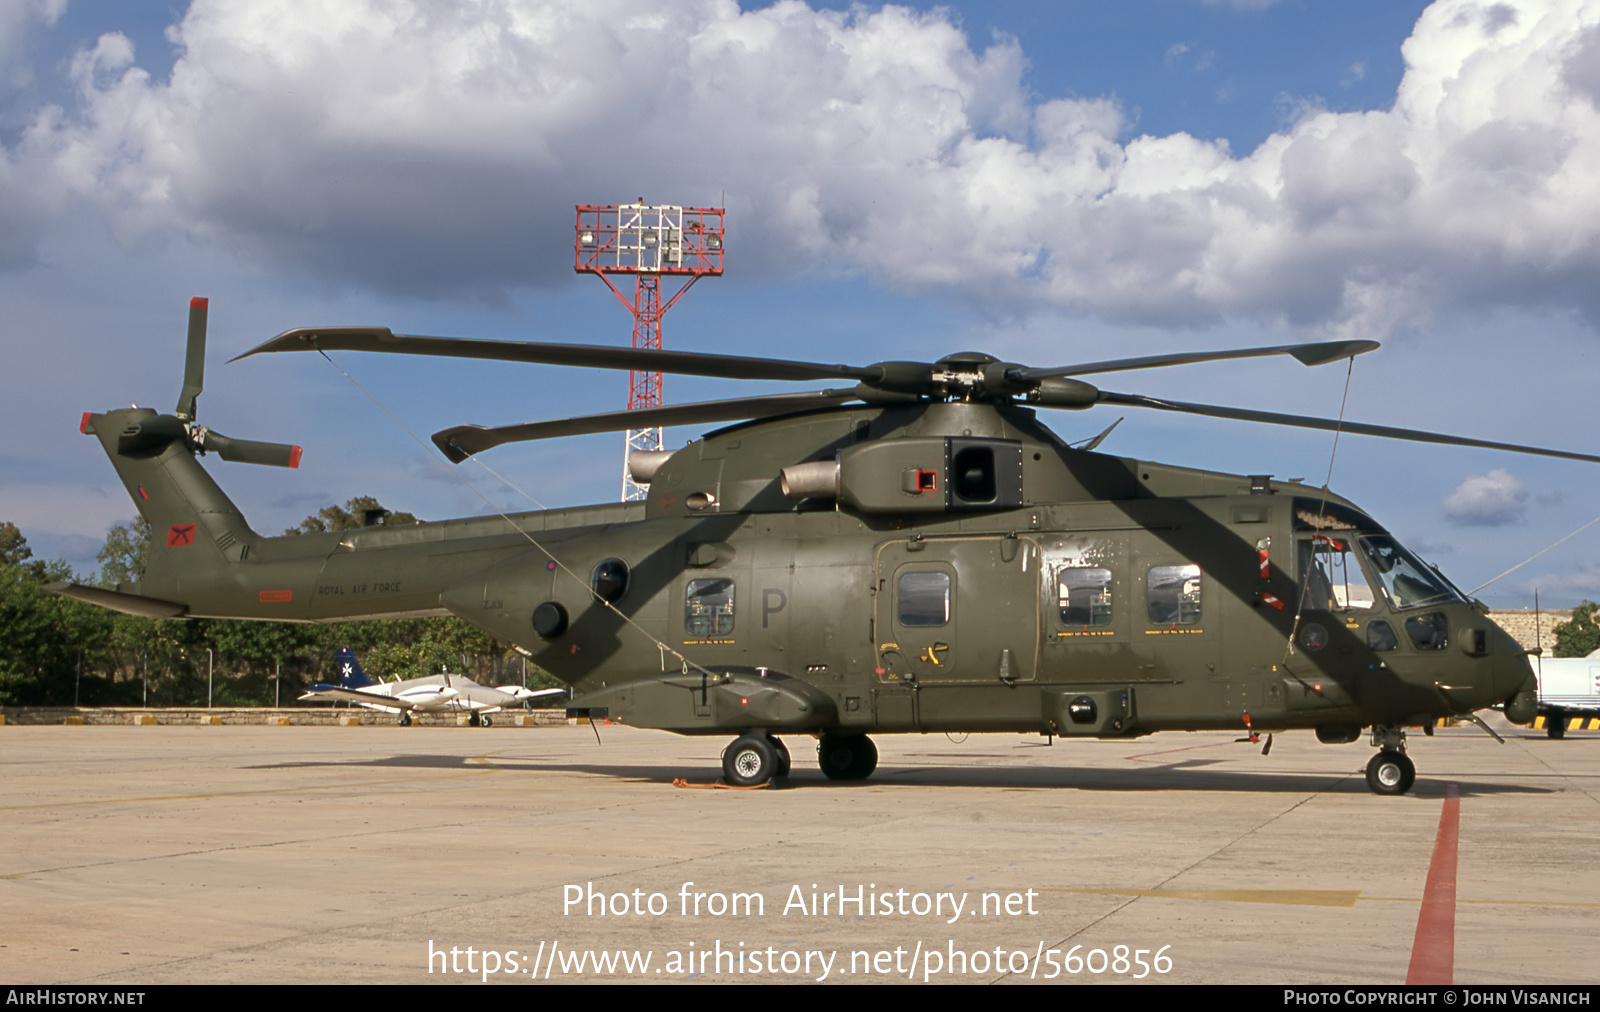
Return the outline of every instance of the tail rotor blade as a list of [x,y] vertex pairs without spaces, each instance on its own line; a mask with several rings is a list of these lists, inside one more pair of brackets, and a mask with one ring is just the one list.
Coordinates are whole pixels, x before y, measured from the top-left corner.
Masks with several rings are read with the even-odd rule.
[[202,297],[191,298],[187,343],[184,384],[174,413],[186,422],[195,419],[196,400],[203,388],[204,362],[209,299]]
[[204,434],[201,444],[203,449],[216,453],[225,461],[250,463],[292,468],[298,468],[302,451],[299,446],[230,438],[208,430]]

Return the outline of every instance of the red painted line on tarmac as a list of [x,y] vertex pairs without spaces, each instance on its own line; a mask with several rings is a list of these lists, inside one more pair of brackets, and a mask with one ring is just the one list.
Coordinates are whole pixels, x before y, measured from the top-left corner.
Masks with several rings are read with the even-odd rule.
[[1458,785],[1448,783],[1416,930],[1406,983],[1412,985],[1447,985],[1452,984],[1460,802]]

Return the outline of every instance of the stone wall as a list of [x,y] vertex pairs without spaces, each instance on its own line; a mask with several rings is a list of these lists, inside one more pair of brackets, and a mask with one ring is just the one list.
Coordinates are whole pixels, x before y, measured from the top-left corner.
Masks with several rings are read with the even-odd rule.
[[1554,629],[1556,625],[1571,621],[1572,610],[1542,609],[1537,613],[1538,636],[1535,635],[1536,620],[1534,611],[1530,610],[1497,610],[1489,612],[1490,619],[1504,629],[1526,649],[1530,650],[1542,643],[1545,656],[1552,656],[1555,644]]

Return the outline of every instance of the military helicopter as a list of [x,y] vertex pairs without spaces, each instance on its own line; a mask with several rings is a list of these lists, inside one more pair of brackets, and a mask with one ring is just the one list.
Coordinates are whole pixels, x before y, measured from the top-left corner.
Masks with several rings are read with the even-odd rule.
[[856,366],[688,352],[425,337],[372,328],[292,329],[248,352],[370,351],[768,380],[855,382],[851,387],[766,395],[496,427],[458,426],[433,437],[452,462],[510,441],[653,426],[732,422],[675,451],[636,456],[630,464],[647,500],[279,538],[259,536],[196,459],[211,450],[226,460],[296,467],[299,447],[232,439],[199,425],[207,304],[192,302],[185,382],[174,414],[134,408],[83,415],[156,536],[142,580],[113,590],[59,584],[57,592],[137,615],[317,621],[453,614],[522,649],[572,688],[571,711],[687,735],[734,735],[722,758],[727,781],[752,786],[789,772],[787,736],[812,735],[826,777],[859,781],[877,765],[871,733],[1012,732],[1119,739],[1170,730],[1314,731],[1323,743],[1353,743],[1370,727],[1369,787],[1378,794],[1405,794],[1415,781],[1405,730],[1499,704],[1514,722],[1532,721],[1536,684],[1523,650],[1474,603],[1349,500],[1305,484],[1128,459],[1069,445],[1037,420],[1036,409],[1119,405],[1600,462],[1600,457],[1382,426],[1159,399],[1098,389],[1081,376],[1283,354],[1311,367],[1373,351],[1375,341],[1344,341],[1154,356],[1037,369],[976,353]]

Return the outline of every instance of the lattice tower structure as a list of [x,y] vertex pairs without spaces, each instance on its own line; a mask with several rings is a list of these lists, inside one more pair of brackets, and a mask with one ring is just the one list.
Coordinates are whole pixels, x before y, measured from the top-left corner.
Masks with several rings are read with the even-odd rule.
[[[662,317],[702,277],[723,274],[724,209],[644,204],[642,197],[637,203],[620,205],[577,205],[575,229],[575,272],[597,274],[633,317],[633,348],[662,349]],[[622,501],[644,499],[647,489],[633,481],[628,458],[636,451],[662,449],[661,426],[646,426],[626,431],[622,473]],[[635,370],[630,373],[628,410],[639,410],[662,406],[662,373]],[[661,295],[662,276],[682,278],[682,285],[663,303]],[[612,277],[632,274],[635,279],[633,298],[626,297]]]

